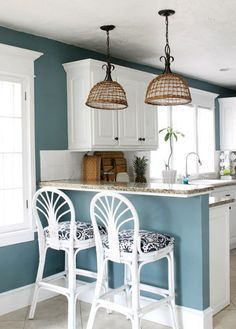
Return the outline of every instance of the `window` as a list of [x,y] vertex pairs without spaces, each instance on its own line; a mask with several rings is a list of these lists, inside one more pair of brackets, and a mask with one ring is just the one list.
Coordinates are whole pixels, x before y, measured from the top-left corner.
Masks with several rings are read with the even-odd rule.
[[[32,99],[33,99],[33,74],[29,74],[33,69],[33,59],[37,58],[39,53],[34,52],[0,44],[0,49],[2,52],[0,55],[0,246],[32,240],[34,237],[34,232],[31,211],[31,201],[32,195],[35,190],[35,173],[34,150],[34,111]],[[1,56],[5,57],[1,62]]]
[[[215,129],[214,100],[217,95],[209,93],[191,90],[193,100],[193,104],[189,105],[172,107],[158,107],[158,130],[171,126],[174,130],[181,131],[186,137],[178,137],[178,141],[173,141],[173,154],[171,164],[172,168],[176,169],[178,174],[182,176],[185,174],[185,165],[186,155],[190,152],[197,152],[199,155],[203,166],[198,165],[196,157],[190,156],[188,160],[188,172],[191,174],[199,174],[215,172]],[[164,141],[164,133],[160,133],[159,138],[159,150],[151,152],[151,159],[150,174],[151,178],[161,178],[161,171],[165,169],[165,161],[167,161],[169,153],[169,144]]]

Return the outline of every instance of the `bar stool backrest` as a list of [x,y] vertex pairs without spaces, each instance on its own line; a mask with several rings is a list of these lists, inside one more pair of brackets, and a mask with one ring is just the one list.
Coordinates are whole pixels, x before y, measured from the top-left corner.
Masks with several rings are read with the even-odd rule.
[[47,226],[48,228],[48,237],[47,242],[51,247],[55,249],[59,249],[59,244],[58,223],[65,220],[70,221],[70,236],[68,240],[70,241],[71,248],[73,248],[74,239],[75,233],[75,212],[74,207],[71,201],[67,195],[61,191],[55,188],[51,187],[46,187],[38,190],[35,194],[33,198],[33,212],[36,222],[38,233],[39,243],[44,243],[45,239],[44,232],[44,227]]
[[129,228],[134,230],[133,240],[134,238],[132,253],[135,258],[137,256],[137,252],[141,252],[140,249],[139,226],[139,219],[136,211],[134,207],[130,201],[125,197],[117,193],[113,192],[100,192],[94,196],[91,202],[90,207],[90,214],[92,222],[94,229],[96,245],[96,252],[101,255],[103,252],[103,243],[102,239],[105,239],[100,234],[98,228],[98,223],[106,228],[107,234],[108,245],[106,251],[106,255],[109,255],[109,258],[115,261],[119,262],[121,257],[119,242],[119,231]]

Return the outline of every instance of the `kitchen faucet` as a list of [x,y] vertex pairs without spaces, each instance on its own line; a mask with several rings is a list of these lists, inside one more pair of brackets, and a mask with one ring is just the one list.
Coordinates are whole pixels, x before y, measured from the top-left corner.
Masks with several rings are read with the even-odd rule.
[[185,178],[187,178],[191,175],[188,174],[188,157],[191,155],[195,155],[197,158],[199,165],[202,165],[202,163],[198,154],[199,153],[193,152],[189,152],[186,156],[186,163],[185,174]]

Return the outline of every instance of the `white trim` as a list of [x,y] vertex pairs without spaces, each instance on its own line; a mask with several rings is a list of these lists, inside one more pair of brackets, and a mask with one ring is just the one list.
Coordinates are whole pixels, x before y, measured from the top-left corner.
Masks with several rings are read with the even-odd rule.
[[25,223],[19,228],[12,227],[12,231],[4,232],[0,234],[0,246],[30,241],[34,239],[34,225],[32,222],[32,215],[31,205],[32,197],[36,189],[35,155],[35,135],[34,128],[35,124],[34,107],[34,61],[44,54],[42,53],[17,47],[7,45],[0,43],[0,76],[4,79],[12,81],[17,80],[22,86],[22,107],[24,115],[22,116],[23,147],[23,158],[26,168],[24,165],[24,202],[28,201],[28,208],[25,207],[24,213]]
[[[202,311],[194,309],[181,306],[177,306],[177,314],[179,322],[180,329],[213,329],[213,321],[212,310],[210,307]],[[0,316],[2,315],[30,305],[33,294],[34,283],[30,285],[26,286],[6,292],[0,294]],[[155,323],[171,326],[170,319],[169,309],[166,307],[158,308],[158,309],[147,314],[144,318]],[[91,289],[86,291],[81,294],[79,299],[84,302],[91,303],[93,298],[93,289]],[[39,296],[40,301],[56,296],[56,294],[52,292],[42,289]],[[153,301],[152,299],[141,297],[141,306]],[[56,274],[47,278],[48,281],[57,279],[60,275],[60,273]],[[86,283],[81,281],[77,281],[79,285]],[[56,282],[59,283],[59,280]]]
[[0,247],[16,244],[22,243],[28,241],[33,241],[34,239],[34,230],[32,229],[25,229],[27,230],[22,230],[14,231],[3,233],[0,234]]
[[[34,284],[30,284],[30,285],[25,286],[12,290],[6,292],[0,293],[0,303],[1,307],[0,310],[0,316],[5,314],[22,308],[27,306],[31,304],[31,301],[33,296],[34,288]],[[57,294],[47,290],[43,289],[42,290],[39,295],[39,301],[41,301],[56,296]],[[58,273],[47,278],[47,281],[53,281],[57,280],[57,284],[63,283],[64,281],[61,277],[61,273]]]

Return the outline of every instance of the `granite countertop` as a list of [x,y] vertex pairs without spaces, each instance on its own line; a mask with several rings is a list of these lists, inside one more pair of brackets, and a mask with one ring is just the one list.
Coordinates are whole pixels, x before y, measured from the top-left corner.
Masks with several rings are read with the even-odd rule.
[[175,184],[149,183],[133,183],[101,182],[86,182],[79,180],[57,180],[53,181],[41,181],[39,185],[42,187],[49,186],[67,190],[83,190],[94,191],[109,190],[120,191],[126,193],[133,193],[151,195],[157,195],[161,196],[164,195],[174,197],[190,197],[204,194],[208,194],[214,189],[212,186]]
[[209,206],[210,208],[223,205],[233,203],[235,200],[233,198],[229,197],[209,197]]

